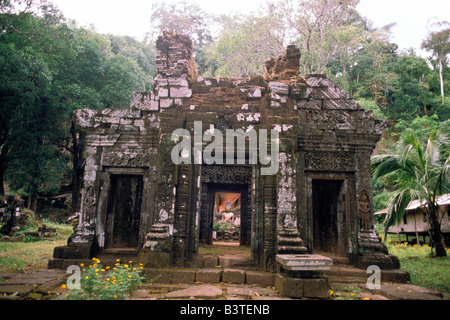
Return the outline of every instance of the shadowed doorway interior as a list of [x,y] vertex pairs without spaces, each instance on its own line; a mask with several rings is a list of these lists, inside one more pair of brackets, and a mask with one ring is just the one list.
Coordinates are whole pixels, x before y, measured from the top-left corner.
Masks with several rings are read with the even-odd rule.
[[143,181],[142,176],[136,175],[111,175],[111,187],[108,199],[108,208],[106,222],[106,229],[105,248],[138,248],[140,218],[143,187]]
[[346,185],[345,180],[337,180],[314,179],[312,183],[313,226],[313,247],[316,252],[326,252],[338,254],[345,254],[347,243],[345,240],[347,236],[346,213]]

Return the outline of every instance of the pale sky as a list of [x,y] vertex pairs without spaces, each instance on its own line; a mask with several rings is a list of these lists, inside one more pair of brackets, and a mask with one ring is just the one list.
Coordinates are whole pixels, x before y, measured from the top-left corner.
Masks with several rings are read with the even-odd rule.
[[[419,53],[420,44],[427,34],[427,24],[429,20],[435,21],[450,20],[450,0],[360,0],[358,7],[359,12],[373,22],[377,28],[392,23],[398,23],[393,29],[393,35],[391,40],[399,45],[400,50],[412,47]],[[93,24],[98,33],[110,33],[116,35],[129,35],[141,40],[144,33],[150,30],[150,13],[152,5],[156,0],[57,0],[52,0],[67,18],[75,19],[82,26]],[[255,11],[266,3],[266,0],[194,0],[204,11],[217,14],[235,12],[249,13]],[[177,0],[166,0],[166,2],[174,2]]]

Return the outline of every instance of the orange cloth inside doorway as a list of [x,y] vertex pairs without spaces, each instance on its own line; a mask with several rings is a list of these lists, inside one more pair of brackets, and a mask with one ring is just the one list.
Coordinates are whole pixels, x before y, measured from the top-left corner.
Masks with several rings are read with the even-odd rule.
[[240,198],[241,194],[239,193],[228,193],[223,199],[220,205],[219,206],[219,212],[224,212],[225,210],[225,206],[228,201],[232,205]]

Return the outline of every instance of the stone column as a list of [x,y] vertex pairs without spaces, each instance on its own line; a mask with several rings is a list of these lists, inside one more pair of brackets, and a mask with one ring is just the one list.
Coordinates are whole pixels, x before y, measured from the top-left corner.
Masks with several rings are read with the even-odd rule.
[[370,158],[371,150],[360,147],[355,154],[355,169],[356,195],[357,219],[352,220],[357,223],[358,237],[358,253],[355,258],[356,266],[362,268],[366,268],[371,265],[376,265],[382,269],[396,269],[400,267],[397,257],[389,254],[387,248],[378,237],[375,231],[374,213],[373,206],[373,197]]
[[287,139],[282,139],[279,158],[279,171],[277,175],[277,254],[298,254],[307,252],[307,248],[304,246],[298,230],[297,211],[297,177],[295,155],[295,145],[293,140]]
[[190,207],[191,187],[192,165],[181,164],[177,166],[176,196],[175,205],[176,218],[174,222],[173,249],[173,265],[181,267],[185,265],[188,245],[188,236],[190,225],[189,217]]
[[[156,40],[156,62],[157,72],[154,78],[153,85],[152,105],[158,105],[160,126],[158,152],[158,160],[157,187],[155,203],[154,223],[147,235],[147,244],[145,252],[141,254],[141,259],[146,261],[147,265],[157,264],[162,267],[162,264],[182,266],[185,262],[185,257],[189,224],[189,201],[191,194],[190,186],[192,175],[190,166],[184,165],[177,166],[171,160],[171,153],[175,144],[171,139],[172,132],[184,126],[184,118],[177,116],[177,106],[182,106],[183,100],[192,96],[192,91],[189,86],[192,80],[196,80],[198,76],[194,58],[192,41],[186,36],[166,32]],[[167,254],[169,258],[160,259],[159,256]],[[156,260],[152,262],[152,255]]]
[[[160,143],[158,147],[158,169],[156,183],[155,207],[154,220],[149,232],[146,236],[144,247],[139,256],[139,261],[148,267],[167,267],[172,265],[172,242],[174,231],[175,209],[175,196],[177,191],[175,183],[176,179],[176,166],[172,163],[170,155],[173,144],[170,140],[171,133],[162,133],[160,136]],[[162,121],[161,128],[164,128],[162,124],[166,121]]]
[[263,267],[264,271],[274,271],[276,267],[275,264],[276,248],[277,244],[276,225],[277,215],[276,208],[277,204],[276,179],[276,175],[267,175],[262,177],[262,185],[263,221],[264,238],[263,243]]
[[68,246],[55,247],[53,257],[57,259],[86,259],[90,258],[96,232],[96,224],[99,220],[97,212],[100,196],[100,190],[101,162],[101,155],[103,147],[113,145],[119,137],[118,133],[105,136],[94,128],[93,125],[97,116],[97,111],[84,109],[74,112],[73,120],[80,128],[86,132],[86,136],[87,154],[83,182],[80,211],[79,222],[73,233],[68,240]]

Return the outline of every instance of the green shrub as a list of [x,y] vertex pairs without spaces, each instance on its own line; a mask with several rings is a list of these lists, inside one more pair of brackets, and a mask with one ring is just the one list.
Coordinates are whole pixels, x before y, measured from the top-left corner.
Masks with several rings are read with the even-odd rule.
[[39,237],[32,235],[28,234],[24,236],[23,242],[25,242],[26,243],[38,241],[39,239]]
[[[127,264],[121,264],[118,259],[115,267],[111,268],[102,266],[99,259],[93,258],[93,264],[86,268],[83,264],[79,265],[84,269],[82,269],[79,289],[71,289],[66,296],[68,300],[122,300],[131,296],[142,282],[144,277],[141,273],[143,268],[141,264],[139,267],[131,265],[131,261]],[[62,289],[66,289],[65,284]]]

